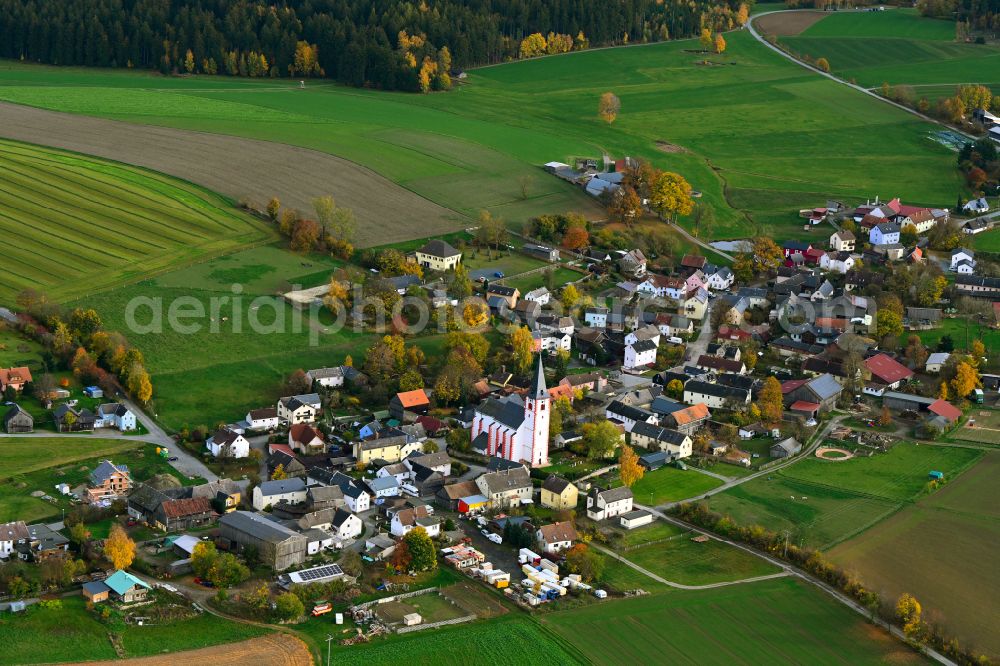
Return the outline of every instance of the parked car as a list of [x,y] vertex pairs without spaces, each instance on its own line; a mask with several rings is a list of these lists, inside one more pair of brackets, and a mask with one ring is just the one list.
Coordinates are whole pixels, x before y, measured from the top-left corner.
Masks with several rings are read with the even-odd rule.
[[211,581],[205,580],[198,577],[194,577],[194,583],[202,586],[211,588],[215,586]]
[[504,272],[500,271],[496,271],[493,275],[497,278],[504,278],[505,276]]
[[178,459],[178,457],[174,456],[168,458],[168,462],[176,462]]

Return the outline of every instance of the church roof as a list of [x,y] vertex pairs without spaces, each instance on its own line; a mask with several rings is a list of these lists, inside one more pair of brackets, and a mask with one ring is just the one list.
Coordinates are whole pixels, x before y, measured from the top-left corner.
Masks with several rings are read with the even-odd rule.
[[529,390],[528,396],[533,399],[544,399],[550,397],[547,390],[542,359],[542,355],[539,353],[536,372]]
[[[510,429],[517,430],[523,422],[525,418],[524,406],[521,401],[511,396],[500,399],[490,398],[483,402],[476,411],[492,418]],[[543,383],[542,391],[546,393]]]

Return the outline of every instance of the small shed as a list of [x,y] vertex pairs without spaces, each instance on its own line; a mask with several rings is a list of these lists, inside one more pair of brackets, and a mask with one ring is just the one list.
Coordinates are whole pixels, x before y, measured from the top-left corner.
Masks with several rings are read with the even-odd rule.
[[422,623],[422,616],[418,613],[410,613],[403,616],[403,624],[406,626],[414,626]]
[[932,480],[943,480],[944,476],[943,472],[939,471],[933,471],[933,470],[929,472],[928,477]]
[[790,437],[775,444],[770,447],[770,457],[775,459],[789,457],[795,455],[801,451],[802,445],[794,438]]
[[660,468],[667,464],[671,461],[671,455],[666,452],[659,451],[646,454],[639,457],[639,465],[643,467],[648,471],[652,471]]
[[108,600],[111,588],[102,581],[92,581],[85,583],[82,587],[82,595],[92,603],[100,603]]
[[624,528],[629,530],[652,523],[653,519],[653,515],[647,511],[639,509],[628,512],[620,515],[620,525]]
[[83,391],[85,396],[89,398],[101,398],[105,396],[102,389],[96,386],[89,386],[85,387]]

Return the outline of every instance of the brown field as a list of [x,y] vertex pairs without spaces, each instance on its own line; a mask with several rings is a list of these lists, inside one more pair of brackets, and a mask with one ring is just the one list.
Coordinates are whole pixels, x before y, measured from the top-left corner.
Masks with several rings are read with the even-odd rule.
[[168,174],[220,193],[236,201],[247,199],[261,206],[274,195],[285,205],[304,211],[312,211],[311,199],[332,194],[340,205],[352,208],[358,221],[356,244],[362,247],[425,237],[462,228],[467,220],[456,212],[436,204],[355,163],[324,153],[284,144],[192,131],[148,126],[49,111],[0,102],[0,136],[102,157]]
[[1000,551],[1000,486],[996,480],[1000,470],[1000,452],[990,452],[973,467],[938,491],[832,550],[829,555],[836,562],[859,574],[861,581],[881,592],[885,601],[894,602],[903,591],[913,594],[923,605],[925,619],[942,625],[958,636],[962,643],[992,655],[1000,655],[1000,635],[995,631],[1000,615],[995,602],[1000,596],[1000,567],[996,566],[996,553]]
[[249,663],[258,666],[312,666],[313,661],[309,648],[299,639],[280,632],[266,636],[239,642],[170,654],[123,660],[83,662],[83,666],[118,666],[130,664],[141,664],[145,666],[174,666],[181,663],[213,664],[211,666],[244,666]]
[[474,614],[481,618],[488,618],[506,614],[509,609],[493,594],[479,585],[466,582],[461,582],[442,589],[441,594],[453,601],[468,614]]
[[829,14],[819,11],[803,10],[801,11],[783,11],[767,15],[755,20],[754,25],[761,33],[778,36],[793,36],[799,34]]

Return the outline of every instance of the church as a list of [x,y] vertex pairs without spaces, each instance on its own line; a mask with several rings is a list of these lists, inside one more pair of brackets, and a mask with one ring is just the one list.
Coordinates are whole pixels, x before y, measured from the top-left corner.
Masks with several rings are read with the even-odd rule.
[[471,434],[473,449],[488,456],[495,456],[514,462],[523,462],[534,468],[548,465],[549,422],[551,402],[546,385],[541,355],[539,354],[536,370],[529,391],[524,397],[514,394],[501,398],[489,398],[476,408],[472,423]]

